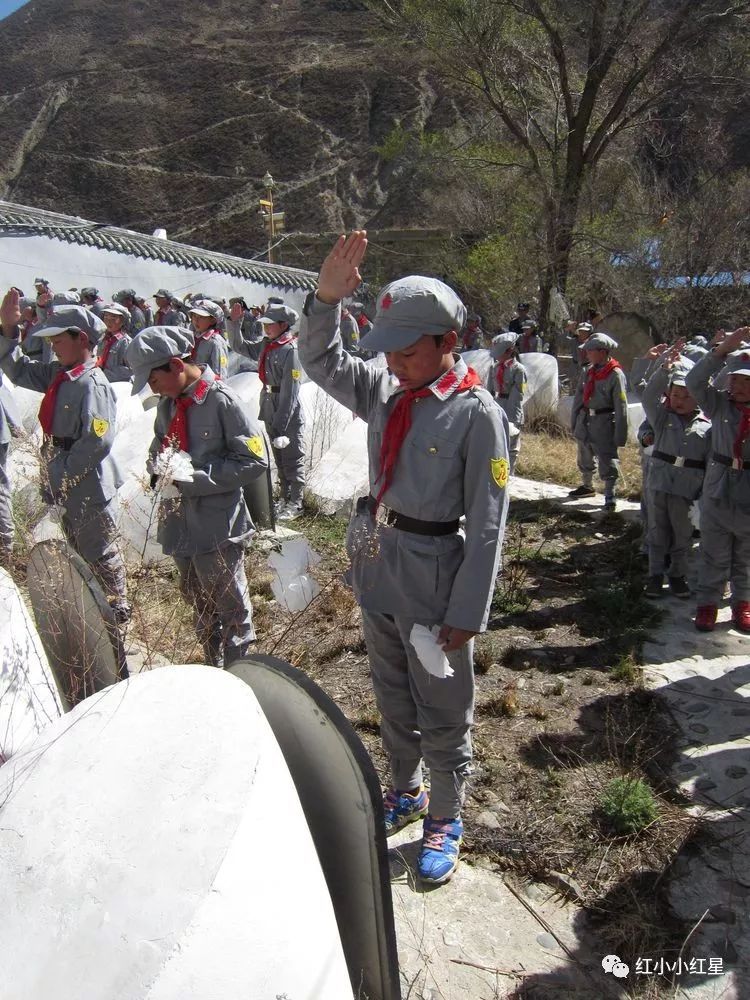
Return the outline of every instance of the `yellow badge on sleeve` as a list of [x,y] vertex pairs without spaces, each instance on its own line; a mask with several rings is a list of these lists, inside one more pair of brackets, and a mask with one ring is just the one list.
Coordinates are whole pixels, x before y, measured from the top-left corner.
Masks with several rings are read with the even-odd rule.
[[261,437],[256,435],[249,438],[246,441],[247,446],[249,451],[259,457],[264,457],[264,452],[263,443]]
[[505,488],[507,484],[509,476],[509,464],[507,459],[501,458],[496,459],[490,459],[490,465],[492,478],[499,488]]
[[301,376],[301,371],[299,370],[291,370],[291,375],[294,380],[299,380]]
[[94,417],[92,421],[92,429],[97,437],[101,438],[105,435],[109,428],[109,422],[102,418]]

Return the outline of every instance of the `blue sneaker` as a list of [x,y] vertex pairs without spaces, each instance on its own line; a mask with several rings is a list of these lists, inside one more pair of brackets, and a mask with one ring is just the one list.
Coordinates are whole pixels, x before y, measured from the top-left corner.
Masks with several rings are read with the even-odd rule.
[[390,788],[383,798],[386,836],[390,836],[409,824],[426,816],[429,804],[429,796],[423,786],[416,796]]
[[461,818],[451,819],[437,819],[427,814],[424,823],[424,830],[422,846],[418,860],[417,869],[420,880],[428,884],[439,885],[449,880],[458,866],[459,852],[463,831],[463,824]]

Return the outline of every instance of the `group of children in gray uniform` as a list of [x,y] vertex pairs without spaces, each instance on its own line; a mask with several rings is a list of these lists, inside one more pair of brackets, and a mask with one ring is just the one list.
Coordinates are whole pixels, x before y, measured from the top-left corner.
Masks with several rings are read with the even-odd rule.
[[[359,342],[360,352],[385,353],[385,369],[344,348],[341,305],[357,292],[368,239],[362,230],[340,237],[320,268],[317,289],[305,301],[298,339],[291,333],[300,316],[281,302],[271,303],[259,320],[266,334],[257,358],[262,390],[259,415],[272,442],[285,508],[300,510],[304,480],[299,388],[301,371],[366,423],[370,492],[357,501],[347,533],[349,579],[358,603],[391,774],[383,803],[386,834],[423,819],[418,875],[426,884],[443,884],[457,868],[463,828],[461,815],[472,758],[471,732],[474,705],[473,638],[487,626],[500,557],[508,503],[507,484],[518,454],[527,377],[517,356],[518,332],[501,333],[493,341],[489,391],[456,351],[467,310],[451,288],[436,279],[410,275],[381,289],[372,324]],[[123,353],[137,393],[147,384],[159,398],[147,465],[159,503],[159,540],[179,570],[182,592],[191,602],[207,662],[227,665],[245,654],[255,638],[244,565],[244,546],[252,530],[241,488],[267,471],[268,458],[259,426],[222,376],[223,348],[216,311],[206,302],[194,304],[195,331],[168,323],[148,326],[127,342]],[[684,569],[687,507],[702,490],[702,538],[697,627],[712,629],[724,583],[731,582],[734,622],[750,632],[750,354],[742,351],[746,330],[733,333],[691,368],[677,350],[655,353],[643,400],[655,440],[647,486],[652,583],[669,562],[670,586],[679,595]],[[19,345],[19,296],[11,290],[2,302],[0,364],[12,380],[45,393],[39,417],[44,428],[50,496],[65,507],[63,526],[74,547],[90,562],[124,621],[128,613],[121,560],[116,550],[111,505],[118,479],[103,474],[115,426],[114,396],[106,375],[111,352],[121,366],[118,332],[89,311],[56,311],[37,333],[49,342],[59,363],[31,360]],[[583,366],[571,416],[583,482],[574,495],[590,495],[595,461],[605,484],[605,507],[613,506],[627,419],[624,374],[611,355],[615,341],[588,328],[581,350]],[[715,377],[729,358],[728,392]],[[112,333],[109,354],[101,365],[101,346]],[[423,763],[430,768],[430,790],[423,783]],[[8,446],[0,420],[0,449]],[[237,302],[233,322],[243,323]]]

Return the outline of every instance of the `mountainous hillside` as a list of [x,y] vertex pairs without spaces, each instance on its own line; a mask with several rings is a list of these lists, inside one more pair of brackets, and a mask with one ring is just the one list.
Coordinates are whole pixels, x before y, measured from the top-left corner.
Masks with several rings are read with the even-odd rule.
[[345,0],[215,0],[203,3],[188,0],[156,5],[140,0],[34,0],[0,23],[0,197],[20,203],[106,221],[149,233],[159,225],[174,239],[245,255],[264,246],[265,239],[257,202],[263,194],[260,179],[269,169],[278,185],[275,197],[287,214],[287,229],[313,232],[366,223],[372,226],[435,224],[418,193],[392,183],[391,170],[374,151],[398,121],[434,130],[453,123],[459,113],[453,100],[441,93],[427,72],[389,54],[389,46],[377,38],[375,20],[362,4]]

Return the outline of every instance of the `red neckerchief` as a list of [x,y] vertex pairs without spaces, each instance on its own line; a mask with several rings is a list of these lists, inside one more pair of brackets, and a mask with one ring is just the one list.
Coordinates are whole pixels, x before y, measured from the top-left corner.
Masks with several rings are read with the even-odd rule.
[[259,360],[258,373],[260,380],[264,387],[267,383],[267,379],[265,366],[266,358],[269,352],[276,349],[293,340],[293,334],[288,331],[274,340],[269,340],[264,346]]
[[594,391],[596,382],[604,380],[614,371],[621,368],[620,363],[615,359],[610,359],[602,368],[597,371],[593,365],[589,368],[587,375],[587,380],[584,386],[583,393],[583,402],[586,407],[589,403]]
[[39,411],[38,416],[44,435],[51,434],[56,399],[59,388],[63,381],[76,379],[85,369],[85,364],[80,364],[69,370],[61,370],[55,376],[45,392]]
[[743,447],[744,443],[750,436],[750,406],[740,406],[740,421],[733,446],[733,457],[741,461],[743,457]]
[[116,342],[122,338],[122,333],[118,331],[114,333],[107,333],[104,338],[103,343],[103,349],[101,355],[97,357],[96,366],[102,369],[106,367],[110,351]]
[[[412,403],[419,398],[424,398],[432,394],[431,386],[416,390],[407,390],[402,393],[388,418],[384,431],[380,454],[380,468],[376,482],[382,480],[382,485],[376,498],[376,505],[380,503],[381,498],[390,486],[401,447],[411,427],[412,417]],[[467,373],[456,388],[455,392],[461,392],[483,383],[473,368],[468,368]]]
[[[161,451],[176,444],[179,450],[189,452],[189,437],[187,419],[187,410],[197,402],[202,402],[209,390],[211,383],[202,378],[197,384],[194,391],[191,395],[181,395],[175,400],[176,408],[162,442]],[[214,381],[220,381],[220,376],[214,374]]]
[[498,392],[502,393],[504,385],[504,377],[506,372],[512,365],[515,359],[512,357],[506,361],[499,361],[498,368],[496,374],[496,379]]

